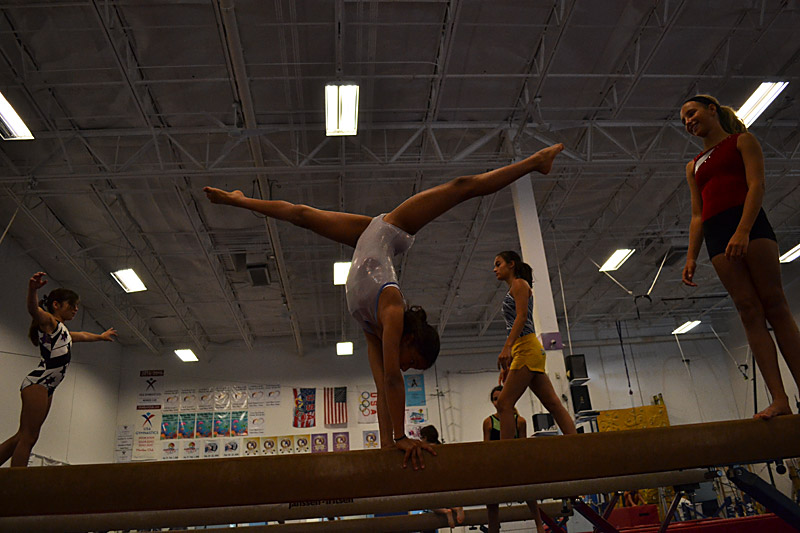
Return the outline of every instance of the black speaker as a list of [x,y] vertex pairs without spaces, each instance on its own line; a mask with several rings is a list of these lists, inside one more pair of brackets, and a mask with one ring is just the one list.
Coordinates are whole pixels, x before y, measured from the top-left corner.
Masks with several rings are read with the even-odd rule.
[[585,385],[573,385],[570,387],[573,407],[576,414],[583,412],[592,411],[591,401],[590,400],[588,387]]
[[555,425],[554,419],[552,415],[548,413],[533,414],[533,419],[534,431],[537,432],[547,430]]
[[565,357],[566,375],[571,385],[579,385],[588,381],[589,379],[586,367],[585,356],[581,354],[574,354]]

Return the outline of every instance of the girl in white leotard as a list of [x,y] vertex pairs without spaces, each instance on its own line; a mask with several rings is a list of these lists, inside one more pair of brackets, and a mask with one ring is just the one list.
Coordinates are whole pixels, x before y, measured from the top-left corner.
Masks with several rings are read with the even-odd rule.
[[0,466],[11,458],[11,466],[27,466],[31,451],[38,438],[40,430],[49,412],[54,391],[64,378],[71,358],[71,346],[73,342],[102,341],[113,341],[116,334],[115,328],[111,328],[99,335],[85,332],[69,332],[64,323],[73,319],[78,311],[79,296],[74,292],[63,288],[56,289],[39,301],[37,291],[46,284],[45,273],[39,272],[30,277],[27,295],[27,307],[32,319],[29,336],[33,344],[40,348],[41,360],[38,367],[24,378],[21,387],[22,410],[19,431],[0,445]]
[[366,336],[370,364],[378,395],[378,415],[382,447],[393,445],[405,452],[403,467],[411,458],[414,469],[423,467],[422,450],[435,454],[430,444],[407,437],[404,432],[405,399],[402,372],[412,368],[424,370],[434,363],[439,351],[439,341],[437,331],[427,323],[424,309],[407,306],[396,280],[391,257],[410,248],[414,235],[427,224],[456,205],[468,199],[494,193],[530,172],[548,173],[557,154],[564,148],[559,144],[542,150],[522,161],[481,174],[460,177],[412,196],[389,213],[375,218],[347,213],[326,211],[278,200],[262,200],[245,197],[241,191],[227,191],[205,186],[204,191],[211,202],[244,208],[309,229],[322,236],[356,248],[346,289],[349,310],[361,324]]

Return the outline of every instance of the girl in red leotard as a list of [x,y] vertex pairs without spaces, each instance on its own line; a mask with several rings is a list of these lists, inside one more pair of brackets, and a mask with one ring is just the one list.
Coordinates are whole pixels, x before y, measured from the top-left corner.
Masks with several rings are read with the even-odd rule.
[[748,341],[772,398],[772,403],[754,417],[767,419],[779,415],[792,414],[779,370],[776,347],[767,328],[767,320],[772,327],[782,354],[794,378],[796,384],[800,384],[800,332],[793,318],[782,287],[776,237],[761,206],[764,193],[764,163],[760,144],[728,106],[722,106],[713,96],[699,95],[688,99],[681,107],[680,115],[687,132],[703,139],[704,151],[686,165],[686,176],[691,192],[692,212],[688,253],[682,277],[683,283],[693,287],[697,258],[704,237],[709,257],[720,279],[730,295],[739,313]]

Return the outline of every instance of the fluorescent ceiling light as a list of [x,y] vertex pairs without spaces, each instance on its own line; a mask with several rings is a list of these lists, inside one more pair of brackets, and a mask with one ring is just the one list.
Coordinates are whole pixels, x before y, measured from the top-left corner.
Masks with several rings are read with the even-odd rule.
[[326,136],[335,136],[356,135],[357,129],[359,89],[359,85],[325,85]]
[[759,117],[788,84],[788,82],[763,82],[753,93],[736,113],[739,118],[744,122],[745,126],[749,128],[752,123]]
[[337,350],[337,355],[341,356],[344,355],[353,355],[353,342],[338,342],[336,346]]
[[334,278],[333,285],[345,285],[347,277],[351,266],[351,262],[337,262],[333,264],[334,272]]
[[616,270],[634,253],[635,249],[617,249],[600,268],[599,271],[604,272]]
[[198,361],[198,359],[191,349],[176,349],[174,351],[181,361],[186,362],[194,362]]
[[30,140],[34,138],[30,131],[5,97],[0,92],[0,136],[4,140]]
[[784,254],[780,256],[779,261],[782,263],[788,263],[794,260],[800,256],[800,243]]
[[126,293],[145,291],[147,288],[136,274],[133,269],[125,269],[110,273],[115,280],[116,280]]
[[701,323],[701,320],[695,320],[693,321],[688,321],[683,324],[674,330],[673,330],[671,334],[676,335],[685,333],[689,331]]

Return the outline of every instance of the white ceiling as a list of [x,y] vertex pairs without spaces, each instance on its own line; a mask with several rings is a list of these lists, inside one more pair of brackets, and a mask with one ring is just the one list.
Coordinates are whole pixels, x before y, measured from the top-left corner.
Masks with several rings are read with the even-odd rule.
[[[689,207],[683,167],[700,146],[682,130],[677,114],[681,101],[698,92],[708,92],[737,107],[763,79],[785,79],[791,84],[751,130],[762,140],[766,159],[766,205],[783,250],[800,242],[800,141],[798,119],[800,4],[796,1],[719,0],[715,1],[472,0],[368,1],[343,0],[71,1],[22,0],[0,2],[0,88],[30,126],[36,141],[0,143],[0,222],[4,227],[19,208],[9,233],[54,280],[81,293],[83,306],[104,325],[118,327],[122,342],[161,353],[178,346],[200,348],[220,344],[262,346],[284,337],[303,350],[359,335],[357,326],[346,313],[343,288],[332,286],[332,262],[349,258],[350,251],[298,228],[206,202],[201,187],[211,185],[325,208],[373,215],[388,211],[411,194],[459,175],[491,169],[557,141],[568,146],[551,175],[533,179],[559,318],[565,315],[557,279],[560,268],[570,322],[575,328],[636,316],[633,299],[592,266],[621,246],[638,250],[615,277],[637,295],[646,292],[665,253],[669,258],[649,303],[639,299],[641,321],[675,321],[730,312],[731,304],[703,254],[696,291],[679,283],[687,239]],[[490,271],[495,252],[519,247],[509,191],[466,203],[426,227],[401,263],[401,283],[408,301],[424,306],[446,339],[470,340],[504,330],[496,311],[503,292]],[[323,84],[338,78],[361,85],[359,134],[354,138],[325,138]],[[126,296],[110,278],[109,270],[135,267],[150,290]],[[254,287],[246,265],[271,277],[270,285]]]

